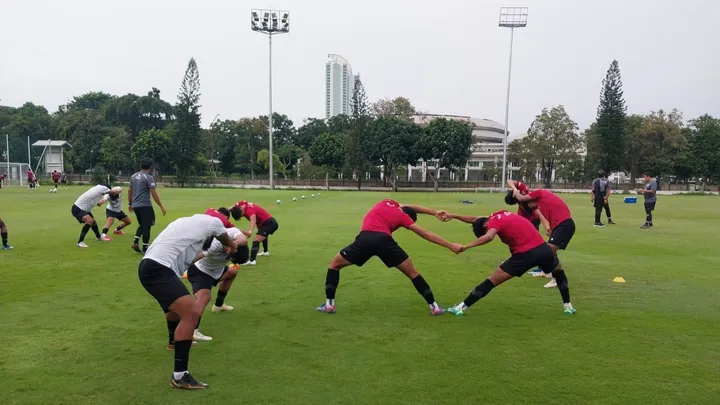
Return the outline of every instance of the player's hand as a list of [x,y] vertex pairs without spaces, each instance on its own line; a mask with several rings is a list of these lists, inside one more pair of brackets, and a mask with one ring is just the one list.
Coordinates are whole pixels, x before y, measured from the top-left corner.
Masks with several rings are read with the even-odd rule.
[[244,235],[248,237],[252,236],[252,231],[250,230],[241,230],[241,231]]
[[443,210],[441,210],[436,212],[435,217],[439,220],[443,222],[447,222],[451,220],[452,219],[450,215],[447,211]]
[[451,243],[449,247],[450,250],[457,254],[458,254],[464,251],[465,249],[466,248],[462,245],[458,243]]
[[132,206],[130,204],[128,207],[129,212],[132,212],[130,213],[134,212],[134,210]]
[[167,213],[166,209],[164,207],[160,207],[161,209],[162,214],[164,217]]
[[552,232],[551,229],[545,229],[546,233],[547,236],[550,237]]

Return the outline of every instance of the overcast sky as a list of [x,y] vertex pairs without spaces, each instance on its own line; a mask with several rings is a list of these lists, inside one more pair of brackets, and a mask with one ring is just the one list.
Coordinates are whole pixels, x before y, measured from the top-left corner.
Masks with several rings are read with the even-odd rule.
[[[383,97],[407,96],[418,109],[430,113],[467,115],[503,122],[510,32],[497,26],[500,6],[529,6],[528,27],[516,30],[509,128],[512,133],[524,132],[543,107],[563,104],[582,130],[595,118],[601,82],[612,59],[619,59],[629,113],[646,113],[651,110],[679,108],[688,119],[706,113],[720,116],[720,22],[720,0],[525,0],[518,2],[479,0],[369,0],[357,1],[321,0],[272,0],[273,8],[291,10],[291,33],[274,38],[274,110],[289,115],[299,127],[304,117],[324,117],[325,67],[328,52],[340,54],[350,62],[355,73],[360,73],[371,101]],[[250,7],[267,8],[270,3],[229,0],[0,0],[0,98],[3,105],[19,106],[27,100],[44,106],[51,112],[74,96],[90,91],[105,91],[113,94],[144,93],[157,86],[166,100],[174,102],[189,57],[197,58],[201,80],[203,121],[206,126],[217,113],[223,120],[268,113],[268,38],[249,29]]]

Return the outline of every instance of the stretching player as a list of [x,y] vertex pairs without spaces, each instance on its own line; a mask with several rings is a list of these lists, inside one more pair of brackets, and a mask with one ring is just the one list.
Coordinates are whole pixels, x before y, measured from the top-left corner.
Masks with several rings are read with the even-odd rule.
[[8,232],[7,227],[3,220],[0,217],[0,235],[2,239],[2,249],[7,251],[13,249],[13,246],[8,245]]
[[[513,188],[515,198],[520,202],[525,202],[532,210],[538,210],[545,229],[549,237],[548,243],[556,255],[558,250],[565,250],[570,242],[575,232],[575,224],[568,206],[560,197],[548,190],[542,189],[533,190],[527,195],[521,193],[517,188]],[[553,279],[543,286],[546,288],[553,288],[557,286],[557,280]]]
[[[229,258],[227,249],[217,240],[213,239],[209,248],[201,250],[187,270],[188,279],[191,284],[195,298],[201,314],[193,334],[193,339],[197,341],[211,341],[212,337],[204,335],[199,329],[202,315],[211,298],[211,288],[219,285],[215,302],[212,308],[212,312],[233,311],[233,307],[225,304],[225,299],[237,274],[238,265],[227,266]],[[246,249],[247,243],[247,237],[238,229],[233,227],[226,230],[228,234],[232,239],[236,249]]]
[[[130,186],[128,190],[128,206],[130,212],[135,212],[138,225],[134,240],[131,248],[139,253],[145,253],[149,245],[151,228],[155,222],[155,215],[150,196],[160,208],[163,216],[166,216],[166,210],[161,201],[156,189],[156,185],[155,180],[151,173],[153,163],[151,159],[145,159],[140,160],[141,171],[134,174],[130,180]],[[142,251],[139,246],[141,236],[142,238]]]
[[103,198],[98,204],[101,205],[107,202],[106,211],[106,222],[102,232],[102,236],[107,237],[107,233],[117,218],[121,223],[112,233],[116,235],[124,235],[123,229],[131,224],[130,218],[126,215],[122,209],[121,188],[119,187],[115,187],[119,190],[118,194],[110,194]]
[[430,308],[431,315],[441,315],[445,310],[438,305],[430,287],[423,277],[416,269],[408,255],[396,242],[392,237],[392,233],[401,227],[411,230],[424,239],[449,249],[456,253],[461,252],[461,244],[451,243],[416,224],[417,213],[435,216],[439,219],[444,220],[447,213],[415,205],[402,205],[395,201],[387,199],[378,203],[368,212],[364,218],[360,232],[353,243],[341,250],[329,263],[325,282],[326,302],[316,309],[321,312],[335,313],[335,297],[341,269],[353,264],[362,267],[372,256],[377,256],[388,268],[395,267],[408,277],[412,282],[417,291],[426,301]]
[[76,218],[79,223],[84,224],[77,243],[77,246],[81,248],[87,248],[88,246],[84,241],[87,232],[92,229],[98,241],[109,241],[110,239],[105,235],[101,235],[96,222],[91,212],[93,207],[103,205],[99,201],[106,195],[120,194],[121,188],[117,187],[110,189],[108,185],[100,184],[91,188],[80,196],[75,202],[71,209],[72,215]]
[[[240,201],[231,208],[230,212],[232,216],[236,221],[243,217],[249,220],[250,224],[248,231],[242,231],[248,238],[252,236],[253,229],[257,227],[257,231],[251,247],[249,260],[245,265],[256,265],[256,256],[269,256],[269,236],[275,233],[279,226],[276,220],[266,210],[259,206],[247,201]],[[264,252],[258,254],[260,242],[262,243]]]
[[229,248],[229,253],[234,253],[234,243],[227,233],[220,219],[202,214],[198,214],[191,217],[180,218],[170,223],[156,238],[139,264],[138,275],[141,283],[148,293],[154,297],[164,311],[168,329],[168,350],[175,350],[174,361],[174,371],[169,383],[172,387],[186,389],[203,389],[209,386],[204,383],[198,382],[188,371],[189,352],[193,341],[193,332],[201,315],[199,307],[181,280],[182,275],[200,251],[206,240],[213,237],[218,239],[224,246]]
[[511,257],[499,265],[489,277],[477,286],[473,290],[463,302],[447,310],[458,316],[464,315],[464,311],[491,292],[495,287],[514,277],[520,277],[529,270],[537,266],[545,273],[551,273],[557,282],[563,302],[565,315],[571,315],[576,312],[571,303],[567,278],[557,256],[530,223],[516,214],[503,210],[494,213],[489,217],[466,216],[448,213],[448,217],[472,224],[473,231],[477,239],[470,243],[463,246],[463,250],[486,244],[492,241],[496,235],[510,248]]

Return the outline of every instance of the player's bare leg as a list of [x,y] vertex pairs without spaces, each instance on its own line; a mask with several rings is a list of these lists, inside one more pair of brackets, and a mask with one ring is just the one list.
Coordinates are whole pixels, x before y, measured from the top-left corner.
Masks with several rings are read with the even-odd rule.
[[335,295],[339,282],[340,274],[340,270],[352,264],[340,254],[338,253],[333,258],[328,265],[328,270],[327,270],[325,287],[326,297],[326,303],[316,308],[317,311],[333,314],[335,313]]
[[412,259],[408,258],[396,267],[399,270],[411,280],[418,293],[424,298],[429,306],[433,316],[440,315],[446,311],[439,306],[435,300],[433,292],[428,284],[414,266]]
[[114,234],[119,235],[124,235],[123,229],[130,225],[131,225],[132,221],[131,221],[130,217],[127,216],[121,220],[121,224],[113,231]]

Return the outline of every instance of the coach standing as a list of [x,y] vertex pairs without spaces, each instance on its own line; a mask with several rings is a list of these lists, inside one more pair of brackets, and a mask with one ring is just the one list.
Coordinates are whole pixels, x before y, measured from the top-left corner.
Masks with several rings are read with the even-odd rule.
[[608,221],[608,224],[615,224],[611,218],[611,213],[609,205],[609,198],[611,191],[611,187],[610,182],[607,178],[603,170],[599,170],[597,178],[593,182],[593,187],[591,193],[591,200],[593,203],[595,210],[595,220],[594,227],[603,227],[604,225],[601,221],[601,214],[604,207]]
[[[145,253],[148,249],[150,238],[150,231],[155,221],[155,214],[150,197],[151,195],[156,204],[160,207],[163,216],[166,215],[166,211],[156,190],[156,185],[155,180],[151,173],[153,163],[151,159],[144,158],[140,162],[141,170],[133,175],[130,180],[130,185],[128,191],[128,203],[129,211],[135,213],[137,219],[138,225],[133,244],[132,249],[139,253]],[[142,235],[142,251],[139,247],[139,240]]]
[[656,194],[658,187],[657,180],[653,178],[650,174],[646,173],[644,176],[646,183],[645,188],[637,190],[637,194],[643,194],[645,200],[644,204],[646,215],[646,219],[645,224],[640,228],[645,229],[651,229],[653,226],[653,212],[655,208],[657,199],[656,198]]

